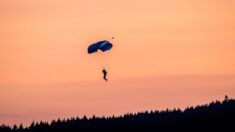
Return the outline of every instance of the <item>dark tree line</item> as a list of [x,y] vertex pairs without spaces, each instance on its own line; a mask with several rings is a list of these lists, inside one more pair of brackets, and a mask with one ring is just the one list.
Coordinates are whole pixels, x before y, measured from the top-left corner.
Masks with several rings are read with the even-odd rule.
[[132,114],[133,113],[126,114],[122,116],[116,117],[95,117],[87,118],[85,115],[83,118],[79,118],[63,119],[54,120],[50,123],[44,122],[34,122],[28,127],[24,128],[23,125],[10,127],[5,125],[0,126],[0,132],[173,132],[177,131],[182,132],[218,132],[235,132],[235,99],[230,99],[226,96],[223,101],[214,101],[209,104],[193,107],[189,107],[182,111],[179,109],[168,110],[162,111],[149,111]]

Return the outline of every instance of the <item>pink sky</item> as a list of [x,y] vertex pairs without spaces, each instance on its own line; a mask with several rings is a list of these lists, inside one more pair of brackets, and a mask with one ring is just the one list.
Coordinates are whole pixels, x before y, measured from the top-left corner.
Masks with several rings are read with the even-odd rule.
[[[0,1],[0,8],[0,123],[12,124],[17,123],[27,124],[33,121],[45,120],[49,121],[58,117],[67,118],[74,116],[93,115],[119,115],[124,113],[155,109],[162,109],[178,107],[183,108],[189,105],[195,105],[205,103],[217,99],[223,99],[225,94],[235,97],[235,11],[235,2],[231,0],[167,0],[163,1],[157,0],[101,0],[97,1],[91,0],[82,1],[78,0],[42,0],[38,1],[26,0],[16,0],[14,1]],[[115,45],[110,52],[87,55],[87,45],[97,41],[111,38],[115,36],[115,40],[109,40]],[[107,67],[109,82],[103,82],[101,70],[103,66]]]

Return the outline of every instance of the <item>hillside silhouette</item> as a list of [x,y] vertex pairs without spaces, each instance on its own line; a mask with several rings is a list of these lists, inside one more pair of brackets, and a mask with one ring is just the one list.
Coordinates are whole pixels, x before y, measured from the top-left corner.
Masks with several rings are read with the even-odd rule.
[[94,117],[88,118],[85,116],[82,118],[75,118],[60,120],[62,119],[54,120],[50,123],[44,122],[33,122],[29,127],[23,128],[23,125],[10,127],[5,125],[0,125],[0,132],[173,132],[177,131],[182,132],[235,132],[235,99],[229,99],[226,95],[224,101],[214,101],[208,104],[193,107],[189,107],[184,110],[177,109],[161,111],[149,111],[132,114],[133,113],[126,114],[122,116],[114,117]]

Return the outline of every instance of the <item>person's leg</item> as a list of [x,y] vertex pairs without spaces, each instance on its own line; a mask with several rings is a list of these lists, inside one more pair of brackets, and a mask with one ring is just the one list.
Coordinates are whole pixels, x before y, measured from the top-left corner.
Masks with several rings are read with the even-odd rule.
[[107,82],[106,74],[104,74],[104,80],[106,80]]

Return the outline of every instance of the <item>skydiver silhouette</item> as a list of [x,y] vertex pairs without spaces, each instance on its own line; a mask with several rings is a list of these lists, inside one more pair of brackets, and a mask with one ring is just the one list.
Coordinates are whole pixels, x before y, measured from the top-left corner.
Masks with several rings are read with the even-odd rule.
[[104,76],[103,75],[103,79],[107,82],[107,77],[106,79],[107,73],[107,71],[105,69],[104,67],[102,71]]

